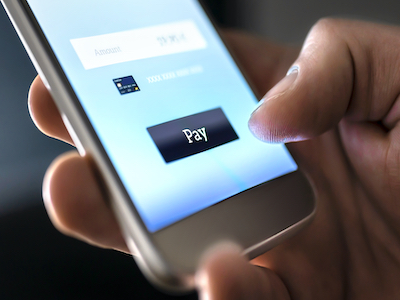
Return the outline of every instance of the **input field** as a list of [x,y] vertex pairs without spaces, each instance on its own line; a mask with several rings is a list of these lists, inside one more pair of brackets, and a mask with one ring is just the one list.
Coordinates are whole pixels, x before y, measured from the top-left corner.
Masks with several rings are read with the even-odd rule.
[[119,63],[174,54],[203,49],[207,48],[207,43],[200,31],[194,22],[190,20],[183,21],[115,33],[95,36],[70,40],[72,45],[84,67],[87,70]]

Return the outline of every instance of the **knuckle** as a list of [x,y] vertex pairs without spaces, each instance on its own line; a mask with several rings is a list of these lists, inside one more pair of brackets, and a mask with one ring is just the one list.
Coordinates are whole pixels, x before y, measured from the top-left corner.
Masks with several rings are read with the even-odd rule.
[[330,54],[334,54],[335,50],[339,50],[343,51],[347,49],[346,45],[346,35],[348,35],[348,31],[342,30],[342,29],[350,24],[345,20],[330,18],[323,18],[318,21],[311,29],[303,45],[302,53],[311,58],[314,57],[315,53],[322,51],[330,51]]
[[315,34],[321,35],[328,36],[336,35],[336,33],[340,27],[342,27],[343,20],[341,20],[333,18],[323,18],[317,21],[317,22],[312,28],[311,32]]
[[318,26],[324,28],[329,28],[337,26],[339,22],[339,19],[337,19],[329,17],[319,19],[316,23],[315,26]]

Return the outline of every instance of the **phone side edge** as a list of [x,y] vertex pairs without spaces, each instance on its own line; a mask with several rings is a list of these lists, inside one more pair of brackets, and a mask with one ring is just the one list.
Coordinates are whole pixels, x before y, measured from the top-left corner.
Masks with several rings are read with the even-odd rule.
[[[152,239],[140,217],[112,167],[110,162],[105,159],[103,151],[99,150],[99,141],[93,137],[93,133],[82,119],[82,114],[71,99],[77,95],[71,96],[71,87],[67,87],[65,81],[60,79],[66,75],[60,76],[60,71],[49,57],[49,50],[53,54],[52,50],[45,47],[42,42],[38,32],[34,29],[28,16],[20,1],[0,0],[7,13],[34,66],[53,98],[64,122],[80,154],[88,159],[99,174],[103,184],[107,184],[106,192],[123,233],[124,237],[131,252],[136,256],[135,258],[142,271],[152,283],[167,291],[175,293],[186,292],[193,289],[193,285],[189,285],[182,278],[171,273],[172,268],[165,262],[155,247]],[[135,219],[130,215],[134,213]]]

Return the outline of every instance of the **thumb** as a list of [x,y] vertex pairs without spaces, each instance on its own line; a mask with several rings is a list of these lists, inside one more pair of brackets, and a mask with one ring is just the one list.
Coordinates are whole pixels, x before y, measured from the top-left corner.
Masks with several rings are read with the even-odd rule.
[[299,57],[287,74],[277,85],[266,94],[259,106],[253,113],[249,122],[250,129],[258,139],[270,142],[289,142],[312,138],[323,133],[338,123],[345,113],[351,97],[353,84],[353,70],[352,57],[346,42],[336,31],[328,19],[317,23],[309,33]]
[[225,245],[214,251],[208,256],[203,264],[202,268],[197,275],[196,280],[199,292],[200,299],[209,300],[218,300],[227,299],[231,300],[242,299],[257,299],[286,300],[290,299],[288,291],[281,280],[275,273],[270,270],[252,265],[243,257],[235,247]]

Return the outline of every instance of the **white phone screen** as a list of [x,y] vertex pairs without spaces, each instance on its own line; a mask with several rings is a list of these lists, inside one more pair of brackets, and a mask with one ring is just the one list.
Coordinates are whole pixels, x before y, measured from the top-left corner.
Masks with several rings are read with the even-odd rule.
[[51,46],[117,172],[149,231],[154,232],[232,196],[265,182],[296,170],[297,166],[284,145],[262,143],[252,136],[247,124],[250,115],[257,105],[257,100],[199,4],[197,0],[120,0],[116,1],[82,0],[61,1],[47,0],[27,0],[29,5]]

